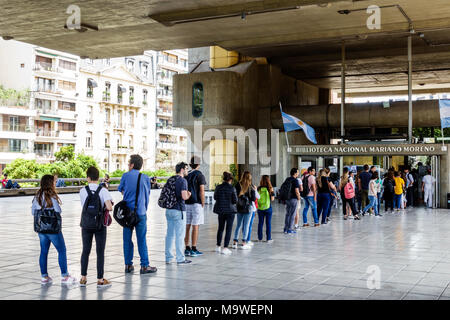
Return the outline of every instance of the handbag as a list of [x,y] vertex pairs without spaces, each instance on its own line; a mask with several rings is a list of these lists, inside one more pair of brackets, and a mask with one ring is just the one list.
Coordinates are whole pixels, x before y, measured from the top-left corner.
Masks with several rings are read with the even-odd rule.
[[137,207],[140,185],[140,181],[142,173],[139,173],[138,177],[136,193],[134,210],[132,211],[129,209],[125,200],[120,201],[114,208],[113,216],[117,223],[123,227],[131,228],[132,229],[138,224],[140,220],[137,214]]
[[34,216],[34,231],[38,233],[49,234],[57,234],[61,231],[62,227],[62,221],[60,213],[56,212],[53,208],[42,208],[38,210]]

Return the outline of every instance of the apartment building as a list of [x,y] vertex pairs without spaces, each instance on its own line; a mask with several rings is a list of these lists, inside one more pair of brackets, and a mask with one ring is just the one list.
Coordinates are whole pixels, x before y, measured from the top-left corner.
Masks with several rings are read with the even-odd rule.
[[47,162],[54,159],[54,153],[62,146],[76,144],[77,102],[77,84],[79,57],[58,51],[43,48],[15,41],[8,41],[0,40],[0,83],[3,87],[28,92],[29,102],[19,105],[13,101],[0,103],[0,164],[2,168],[19,156],[26,159],[35,159],[39,162]]
[[173,75],[181,73],[186,73],[188,70],[188,54],[187,50],[167,50],[156,53],[156,76],[157,96],[156,129],[156,166],[159,168],[173,168],[176,163],[187,160],[187,137],[184,129],[173,127],[172,119],[173,115]]
[[134,57],[92,60],[84,58],[81,62],[80,75],[78,83],[80,96],[78,102],[81,110],[86,110],[78,115],[78,130],[77,151],[94,156],[103,169],[111,172],[117,170],[127,170],[128,159],[131,154],[140,154],[144,160],[144,170],[154,170],[155,156],[155,99],[156,91],[153,82],[153,72],[154,68],[152,60],[144,56]]

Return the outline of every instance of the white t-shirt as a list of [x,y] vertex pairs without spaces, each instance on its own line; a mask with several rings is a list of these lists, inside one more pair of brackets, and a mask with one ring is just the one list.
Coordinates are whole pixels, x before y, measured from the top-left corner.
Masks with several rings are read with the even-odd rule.
[[[112,198],[109,192],[106,188],[102,188],[99,194],[99,195],[101,202],[103,208],[104,206],[105,201],[109,200],[112,201]],[[84,186],[80,191],[79,194],[80,194],[81,206],[83,207],[88,195],[86,190]],[[89,186],[90,190],[95,192],[97,190],[98,186],[97,184],[89,184]]]
[[[370,179],[369,186],[368,195],[371,196],[375,196],[376,198],[377,194],[377,185],[376,180],[372,179],[371,181]],[[373,189],[375,192],[375,193],[372,191]]]
[[436,180],[433,176],[429,175],[427,175],[423,177],[422,181],[424,184],[424,189],[428,190],[432,189],[433,185],[433,184]]

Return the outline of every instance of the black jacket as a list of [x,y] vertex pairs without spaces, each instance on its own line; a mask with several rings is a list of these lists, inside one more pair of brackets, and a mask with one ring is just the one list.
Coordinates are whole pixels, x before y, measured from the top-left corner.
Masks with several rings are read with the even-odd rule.
[[217,186],[214,193],[214,200],[216,201],[214,205],[213,212],[217,214],[235,214],[237,211],[236,206],[237,200],[237,196],[235,188],[231,184],[224,182]]
[[[251,203],[255,202],[256,200],[256,194],[252,184],[249,188],[248,192],[247,190],[247,195],[249,198]],[[241,191],[241,187],[239,183],[238,182],[235,188],[236,188],[236,192],[238,196]]]

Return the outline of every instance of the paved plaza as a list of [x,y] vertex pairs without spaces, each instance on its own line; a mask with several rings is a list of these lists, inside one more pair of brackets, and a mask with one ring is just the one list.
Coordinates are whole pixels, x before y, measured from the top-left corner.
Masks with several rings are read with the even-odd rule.
[[[88,300],[161,299],[241,299],[245,300],[260,299],[371,299],[405,299],[450,300],[450,210],[411,209],[401,214],[387,214],[382,217],[366,216],[360,221],[343,221],[340,210],[333,209],[331,223],[317,228],[302,228],[297,235],[286,235],[282,233],[284,222],[284,207],[274,204],[273,233],[274,243],[255,243],[253,250],[233,250],[231,257],[214,253],[217,224],[217,219],[210,204],[206,210],[205,225],[201,227],[198,248],[205,253],[201,257],[193,257],[191,265],[179,266],[175,264],[165,265],[164,242],[166,227],[164,211],[157,206],[158,191],[152,192],[148,215],[148,242],[151,265],[158,267],[158,273],[149,275],[140,275],[138,267],[133,274],[125,274],[122,250],[122,229],[116,222],[109,226],[105,262],[105,277],[113,282],[112,287],[101,289],[96,288],[96,272],[95,245],[92,250],[88,273],[88,286],[67,288],[60,285],[56,250],[51,246],[49,257],[49,273],[55,281],[51,286],[41,286],[38,260],[39,254],[39,243],[37,235],[34,231],[30,210],[32,197],[0,198],[2,221],[0,228],[0,299],[52,299]],[[78,194],[60,195],[63,202],[63,233],[66,241],[69,270],[78,280],[80,276],[80,259],[82,247],[79,223],[81,209]],[[379,266],[381,273],[380,289],[368,289],[367,280],[371,275],[367,272],[369,266]],[[114,191],[113,196],[115,204],[121,199],[121,195]],[[255,219],[252,236],[256,240],[257,223]],[[135,265],[139,266],[139,257],[135,246]]]

